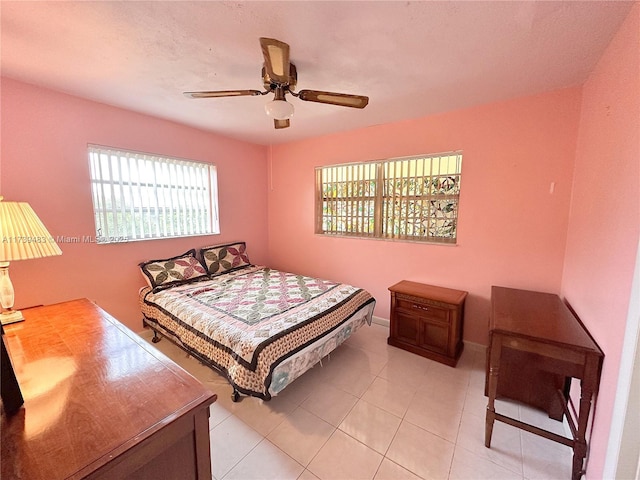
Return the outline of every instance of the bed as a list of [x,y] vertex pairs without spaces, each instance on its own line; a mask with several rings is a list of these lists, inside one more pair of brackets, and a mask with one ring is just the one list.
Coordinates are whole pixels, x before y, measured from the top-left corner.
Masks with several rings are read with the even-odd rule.
[[154,260],[140,264],[141,269],[150,284],[139,291],[139,300],[144,324],[154,331],[154,342],[159,341],[158,333],[165,336],[202,362],[222,373],[233,387],[232,399],[237,402],[241,393],[269,400],[341,344],[363,325],[371,323],[375,300],[367,291],[353,286],[281,271],[249,263],[244,242],[202,248],[198,259],[194,250],[170,259]]

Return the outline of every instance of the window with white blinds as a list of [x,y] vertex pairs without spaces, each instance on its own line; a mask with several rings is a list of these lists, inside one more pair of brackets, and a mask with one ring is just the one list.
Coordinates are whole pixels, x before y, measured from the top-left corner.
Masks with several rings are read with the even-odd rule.
[[455,244],[457,239],[457,222],[460,188],[462,152],[449,152],[441,154],[399,158],[380,161],[316,167],[316,233],[321,234],[397,240]]
[[219,233],[216,167],[210,164],[123,150],[117,150],[90,144],[88,149],[97,243],[110,243]]

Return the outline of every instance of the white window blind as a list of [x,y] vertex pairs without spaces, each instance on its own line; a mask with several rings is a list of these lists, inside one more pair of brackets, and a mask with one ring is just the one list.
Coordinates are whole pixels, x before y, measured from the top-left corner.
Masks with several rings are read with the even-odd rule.
[[219,233],[216,168],[211,164],[149,154],[89,145],[89,160],[97,243],[107,243],[211,234]]
[[321,234],[442,243],[457,243],[457,219],[460,187],[462,152],[448,152],[440,154],[392,159],[381,161],[336,165],[316,168],[316,233]]

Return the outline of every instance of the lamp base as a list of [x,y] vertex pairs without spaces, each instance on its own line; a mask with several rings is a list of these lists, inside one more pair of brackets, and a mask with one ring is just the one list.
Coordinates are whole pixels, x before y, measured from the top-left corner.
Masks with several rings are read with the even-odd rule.
[[2,325],[12,324],[17,322],[24,321],[24,318],[21,311],[8,310],[0,314],[0,321]]

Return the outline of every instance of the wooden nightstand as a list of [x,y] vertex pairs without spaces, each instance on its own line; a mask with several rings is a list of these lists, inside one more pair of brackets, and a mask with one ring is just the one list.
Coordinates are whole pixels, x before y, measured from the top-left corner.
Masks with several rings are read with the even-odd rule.
[[463,325],[464,303],[468,292],[407,281],[402,281],[388,288],[391,293],[390,336],[388,340],[388,344],[437,361],[455,367],[463,349],[462,337],[463,333]]

